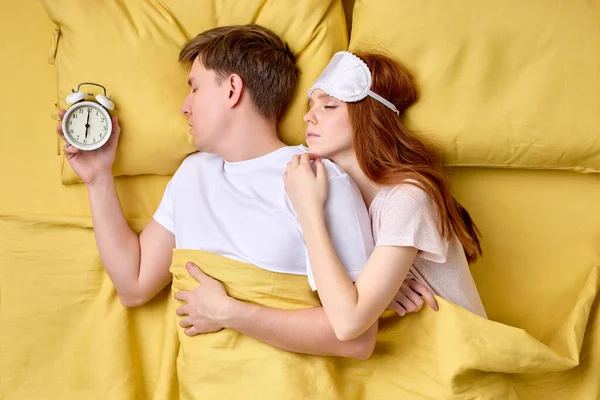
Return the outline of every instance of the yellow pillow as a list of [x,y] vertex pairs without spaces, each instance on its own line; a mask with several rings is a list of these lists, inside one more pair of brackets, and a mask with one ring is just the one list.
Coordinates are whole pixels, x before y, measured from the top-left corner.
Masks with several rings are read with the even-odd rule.
[[488,1],[464,0],[445,2],[426,0],[371,0],[355,2],[350,49],[384,49],[406,66],[413,74],[420,91],[420,101],[407,112],[407,126],[421,133],[424,140],[440,147],[449,165],[547,169],[565,169],[583,172],[600,172],[600,28],[600,3],[583,0],[574,0],[567,2],[525,2],[517,0],[492,0]]
[[[237,2],[207,0],[191,1],[170,0],[159,2],[148,0],[127,2],[112,0],[97,2],[66,0],[41,0],[47,13],[59,28],[51,50],[50,62],[55,64],[58,82],[58,107],[66,108],[65,97],[79,82],[92,81],[104,85],[112,96],[122,128],[122,134],[113,171],[113,175],[172,174],[187,155],[195,150],[191,144],[185,119],[179,111],[187,92],[187,77],[188,69],[178,64],[178,53],[184,43],[201,32],[217,26],[244,24],[254,22],[271,29],[285,39],[299,56],[299,62],[302,73],[296,97],[280,125],[281,138],[290,145],[303,142],[305,129],[302,116],[306,110],[305,93],[335,52],[347,48],[347,33],[341,1],[256,0]],[[79,181],[63,157],[62,164],[62,180],[65,185]],[[93,87],[88,87],[89,92],[97,93]]]

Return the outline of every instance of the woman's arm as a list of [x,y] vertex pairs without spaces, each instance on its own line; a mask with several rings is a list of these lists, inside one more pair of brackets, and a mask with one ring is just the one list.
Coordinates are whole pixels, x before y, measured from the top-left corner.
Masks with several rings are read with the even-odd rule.
[[315,283],[323,306],[337,336],[341,340],[352,340],[370,327],[392,301],[398,292],[417,254],[417,249],[412,247],[379,246],[375,248],[359,276],[355,286],[346,271],[333,245],[325,220],[324,204],[328,196],[328,177],[323,163],[320,159],[315,160],[316,173],[311,169],[309,153],[292,158],[288,164],[284,179],[287,194],[296,212],[304,235]]
[[262,307],[253,304],[238,302],[238,310],[224,320],[224,326],[254,338],[272,346],[287,351],[313,355],[338,356],[363,360],[368,359],[374,351],[378,326],[377,321],[362,334],[349,341],[342,341],[338,339],[322,307],[298,310],[285,310]]
[[368,260],[363,271],[355,284],[348,276],[333,247],[324,220],[322,213],[315,213],[300,220],[306,243],[320,300],[339,340],[350,340],[359,336],[375,322],[397,294],[417,254],[417,249],[413,247],[377,246]]

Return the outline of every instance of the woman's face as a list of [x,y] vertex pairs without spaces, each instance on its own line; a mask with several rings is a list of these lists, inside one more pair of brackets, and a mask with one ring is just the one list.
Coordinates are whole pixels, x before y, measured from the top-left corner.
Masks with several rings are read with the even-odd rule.
[[329,96],[322,89],[317,89],[312,94],[309,101],[309,110],[305,115],[303,119],[307,125],[306,134],[306,139],[310,153],[335,161],[336,158],[340,158],[352,152],[352,142],[353,132],[349,117],[346,103]]

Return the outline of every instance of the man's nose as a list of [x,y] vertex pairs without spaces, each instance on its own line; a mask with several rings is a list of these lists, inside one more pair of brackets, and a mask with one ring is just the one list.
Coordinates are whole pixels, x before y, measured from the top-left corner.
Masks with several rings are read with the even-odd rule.
[[189,103],[189,95],[185,100],[180,110],[182,114],[187,115],[187,116],[191,115],[191,111]]

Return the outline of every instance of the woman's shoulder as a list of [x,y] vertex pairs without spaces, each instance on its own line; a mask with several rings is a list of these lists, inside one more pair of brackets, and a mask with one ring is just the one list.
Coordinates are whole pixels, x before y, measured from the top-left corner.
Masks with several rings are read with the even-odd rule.
[[391,206],[400,203],[409,203],[418,206],[431,205],[432,201],[431,197],[421,186],[416,180],[408,179],[399,184],[382,187],[380,194],[382,198],[382,206]]

